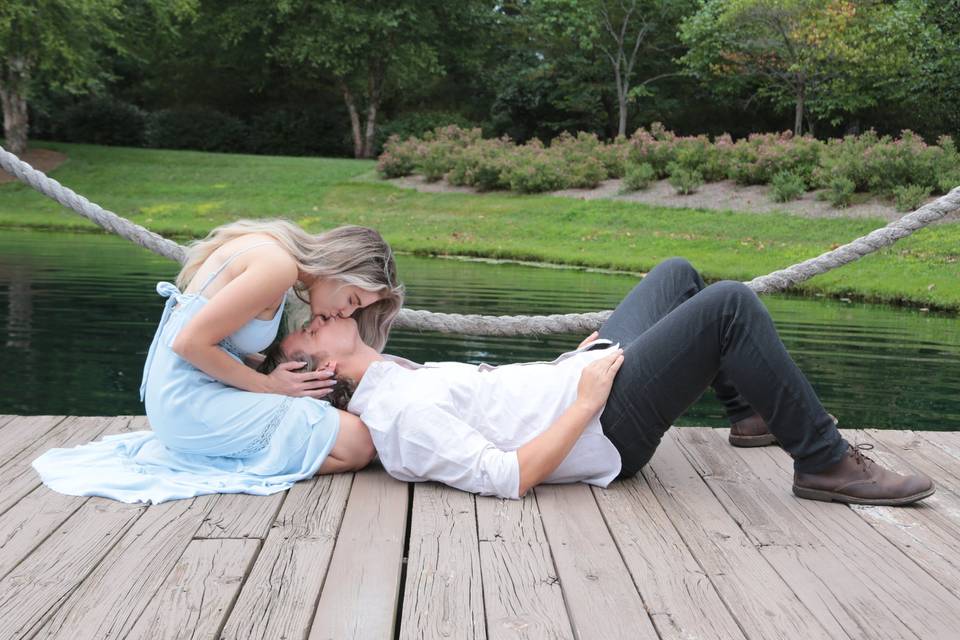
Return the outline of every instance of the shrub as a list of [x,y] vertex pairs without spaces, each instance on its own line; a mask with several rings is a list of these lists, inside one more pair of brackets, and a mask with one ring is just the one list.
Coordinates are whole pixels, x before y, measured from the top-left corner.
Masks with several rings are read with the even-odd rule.
[[835,207],[842,208],[850,206],[856,187],[855,183],[851,179],[839,174],[829,181],[823,196]]
[[423,147],[422,143],[413,137],[403,142],[398,136],[391,136],[384,146],[384,150],[378,159],[377,170],[383,178],[395,178],[410,175],[414,172],[418,164]]
[[501,177],[506,166],[506,159],[513,149],[512,141],[506,136],[500,139],[486,140],[481,140],[464,149],[457,155],[452,168],[447,174],[447,179],[452,185],[472,186],[482,191],[509,188],[509,184]]
[[931,191],[928,187],[921,185],[914,185],[909,185],[897,187],[893,188],[897,211],[904,212],[912,211],[920,207],[924,200],[929,196]]
[[196,107],[192,108],[164,110],[151,114],[148,119],[146,139],[148,146],[159,148],[187,149],[230,152],[247,151],[247,127],[237,118],[209,109]]
[[610,143],[601,146],[599,150],[600,159],[606,169],[607,177],[612,179],[616,179],[624,177],[627,167],[627,160],[630,149],[630,143],[628,139],[619,135],[615,140]]
[[80,142],[105,145],[140,146],[144,145],[147,118],[146,114],[135,106],[106,97],[97,97],[72,106],[65,111],[58,136],[63,141]]
[[566,186],[565,166],[562,159],[558,158],[556,154],[549,153],[538,139],[534,139],[524,145],[516,148],[516,152],[510,156],[503,169],[501,180],[508,184],[510,189],[523,193],[535,193],[556,190]]
[[558,161],[564,164],[564,186],[570,188],[594,188],[607,177],[608,172],[600,157],[604,146],[594,133],[581,132],[574,137],[565,131],[552,141],[549,152]]
[[430,132],[452,125],[462,130],[471,130],[474,124],[459,113],[447,111],[425,111],[403,114],[389,120],[378,126],[375,144],[375,152],[379,154],[386,144],[390,137],[395,135],[404,140],[413,137],[421,137]]
[[688,195],[694,193],[703,183],[703,176],[697,171],[688,169],[675,163],[671,163],[668,168],[670,174],[669,181],[679,195]]
[[727,173],[729,150],[724,144],[714,144],[705,136],[677,138],[674,145],[674,162],[692,172],[699,172],[707,182],[721,181],[727,177]]
[[636,164],[648,163],[655,171],[659,179],[668,176],[668,165],[676,160],[676,150],[675,145],[676,137],[673,133],[668,131],[659,123],[652,123],[650,132],[643,128],[638,129],[631,137],[629,142],[630,146],[628,154],[628,160]]
[[453,168],[457,159],[463,150],[482,139],[480,128],[464,129],[455,125],[448,125],[427,133],[422,137],[423,148],[418,156],[417,171],[421,173],[427,181],[436,181],[442,178]]
[[656,173],[651,165],[647,163],[635,164],[631,163],[627,165],[622,187],[621,192],[627,192],[647,189],[652,181],[656,178]]
[[831,140],[817,176],[821,182],[828,181],[839,174],[855,182],[857,191],[869,191],[884,195],[892,195],[896,186],[921,185],[932,189],[938,186],[937,174],[949,154],[942,148],[928,145],[915,134],[905,129],[898,140],[888,136],[878,137],[875,132],[869,131],[859,136],[848,136],[841,140]]
[[788,171],[780,171],[771,179],[771,192],[773,199],[777,202],[786,202],[798,199],[805,193],[807,186],[803,178],[798,175]]
[[343,126],[340,114],[319,108],[281,109],[269,109],[255,115],[249,122],[249,136],[246,145],[248,151],[259,154],[290,155],[302,156],[311,155],[338,156],[353,155],[352,143],[345,139]]
[[806,182],[811,182],[821,154],[822,143],[811,137],[796,138],[789,131],[779,134],[751,134],[747,139],[737,141],[730,150],[729,176],[740,184],[767,184],[772,180],[773,176],[782,171],[787,171],[799,176]]

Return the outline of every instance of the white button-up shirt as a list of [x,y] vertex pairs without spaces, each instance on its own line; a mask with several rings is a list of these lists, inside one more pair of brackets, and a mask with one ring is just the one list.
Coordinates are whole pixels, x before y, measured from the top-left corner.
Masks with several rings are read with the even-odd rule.
[[[465,491],[514,499],[519,498],[519,466],[516,450],[547,429],[575,401],[582,368],[607,354],[605,349],[570,351],[551,363],[535,362],[495,367],[452,362],[430,363],[420,365],[395,357],[372,363],[359,383],[348,408],[368,425],[381,462],[388,473],[401,481],[438,481]],[[600,411],[592,418],[566,458],[544,482],[553,483],[583,482],[605,487],[621,472],[620,453],[603,433],[599,420]]]

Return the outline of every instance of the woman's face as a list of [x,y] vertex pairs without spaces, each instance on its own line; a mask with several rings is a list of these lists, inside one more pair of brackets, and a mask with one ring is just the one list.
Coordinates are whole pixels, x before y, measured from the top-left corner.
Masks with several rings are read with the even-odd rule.
[[368,291],[354,285],[348,285],[339,280],[318,278],[308,289],[312,317],[310,326],[315,328],[331,318],[346,318],[351,316],[357,309],[369,306],[380,299],[380,294]]

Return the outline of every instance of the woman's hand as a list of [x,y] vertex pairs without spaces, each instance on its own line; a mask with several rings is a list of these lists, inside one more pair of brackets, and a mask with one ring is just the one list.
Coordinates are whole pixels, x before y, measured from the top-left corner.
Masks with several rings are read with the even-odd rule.
[[624,359],[623,350],[618,348],[607,355],[591,363],[583,369],[578,386],[577,400],[593,411],[598,411],[607,400],[615,377]]
[[280,364],[268,375],[270,392],[295,397],[305,397],[322,398],[331,393],[333,387],[336,383],[333,370],[327,369],[319,369],[314,371],[298,372],[307,363],[300,361],[288,361]]
[[599,335],[598,331],[594,331],[588,336],[578,345],[577,350],[583,349],[586,346],[598,339]]

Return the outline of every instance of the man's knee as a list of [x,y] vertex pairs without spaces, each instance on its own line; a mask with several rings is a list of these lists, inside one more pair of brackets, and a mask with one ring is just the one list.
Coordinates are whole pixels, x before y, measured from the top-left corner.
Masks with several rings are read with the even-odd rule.
[[680,257],[673,257],[663,261],[654,268],[654,269],[667,271],[674,275],[689,279],[699,279],[699,274],[693,266],[687,259]]
[[725,280],[713,284],[704,289],[703,293],[725,308],[732,306],[739,309],[756,310],[765,309],[757,294],[744,283],[737,281]]

